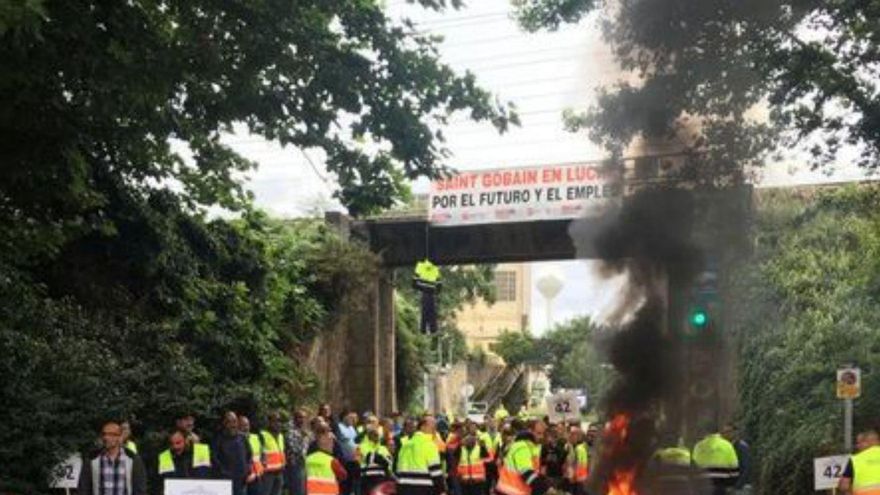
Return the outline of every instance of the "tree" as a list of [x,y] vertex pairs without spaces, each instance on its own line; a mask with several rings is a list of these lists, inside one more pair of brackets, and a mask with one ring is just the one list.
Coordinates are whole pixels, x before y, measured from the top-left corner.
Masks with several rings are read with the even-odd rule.
[[877,305],[880,269],[875,257],[880,247],[880,190],[873,186],[851,187],[829,191],[761,192],[754,233],[756,241],[753,261],[734,274],[726,291],[734,297],[727,303],[734,318],[729,329],[738,345],[740,404],[744,433],[755,451],[755,480],[761,493],[788,494],[804,493],[812,489],[813,477],[810,459],[817,456],[841,453],[842,409],[834,391],[835,369],[843,363],[857,363],[863,371],[863,392],[855,407],[856,429],[875,425],[880,385],[880,336],[880,312]]
[[537,338],[527,333],[515,332],[504,332],[491,349],[505,360],[508,366],[527,364],[550,366],[549,377],[553,388],[587,389],[593,398],[602,398],[608,387],[610,378],[609,373],[603,369],[600,353],[596,347],[599,329],[588,317],[574,319],[549,329],[543,337]]
[[544,358],[539,349],[535,338],[526,332],[519,332],[503,331],[499,337],[497,342],[490,345],[490,349],[501,357],[505,362],[507,366],[517,366],[523,364],[532,364],[543,362]]
[[[176,1],[110,2],[5,2],[0,9],[0,250],[0,340],[6,353],[0,419],[8,426],[0,436],[1,489],[24,493],[46,489],[47,471],[59,458],[94,442],[91,425],[107,414],[131,417],[149,441],[184,408],[209,421],[230,405],[252,414],[316,397],[321,386],[299,360],[304,346],[333,319],[338,308],[359,302],[353,295],[376,266],[367,249],[341,240],[317,224],[272,221],[250,207],[250,196],[239,178],[255,165],[233,152],[222,139],[237,126],[285,145],[321,149],[340,184],[339,197],[356,216],[389,206],[406,193],[403,179],[444,173],[441,127],[451,113],[461,112],[502,129],[516,120],[506,106],[493,101],[470,74],[458,75],[439,61],[431,39],[417,33],[412,25],[393,26],[377,3],[348,0],[282,3],[259,0],[244,2]],[[216,205],[238,213],[236,220],[212,219],[205,212]],[[435,9],[461,5],[457,0],[420,0],[420,5]]]
[[[99,229],[113,229],[105,217],[117,195],[138,195],[173,184],[188,207],[216,205],[239,210],[250,198],[237,177],[255,166],[224,145],[222,135],[242,123],[250,132],[287,145],[322,149],[341,186],[338,195],[354,215],[389,206],[405,192],[404,179],[442,174],[445,153],[441,128],[451,113],[464,112],[474,120],[489,121],[502,131],[515,119],[506,106],[494,102],[469,73],[461,77],[440,62],[432,38],[418,34],[413,26],[395,27],[378,3],[347,0],[285,3],[258,1],[233,4],[206,1],[82,2],[15,2],[0,8],[0,149],[4,156],[0,185],[0,240],[8,254],[22,261],[56,253],[66,240]],[[439,10],[458,1],[422,0],[421,5]],[[375,143],[380,151],[369,154],[360,142]]]
[[[571,128],[588,128],[593,139],[618,153],[637,136],[666,139],[679,136],[696,156],[688,170],[689,176],[710,183],[742,180],[748,167],[761,164],[763,155],[776,145],[802,143],[813,153],[813,166],[826,165],[841,154],[842,146],[855,146],[859,151],[858,165],[874,170],[880,163],[880,100],[876,98],[880,76],[880,11],[874,2],[847,0],[834,2],[777,0],[735,2],[712,0],[695,3],[676,0],[625,0],[617,3],[593,0],[515,0],[521,24],[528,30],[558,27],[561,23],[574,22],[593,11],[602,10],[606,37],[621,68],[639,74],[639,83],[623,82],[601,91],[597,104],[582,114],[569,116]],[[765,107],[770,109],[768,120],[749,118]]]
[[257,420],[268,410],[317,399],[321,386],[300,359],[301,349],[323,328],[330,327],[337,306],[359,304],[357,296],[376,270],[376,261],[366,248],[344,242],[318,222],[277,222],[255,213],[233,223],[191,216],[158,195],[115,212],[116,233],[95,235],[67,244],[61,257],[31,273],[0,262],[0,345],[10,350],[0,369],[6,378],[0,397],[7,404],[0,416],[7,426],[0,436],[0,461],[9,466],[0,480],[3,489],[26,492],[44,490],[47,470],[68,453],[93,446],[95,423],[106,417],[131,418],[144,443],[140,444],[147,459],[153,459],[162,432],[181,411],[194,411],[203,425],[214,424],[224,408],[233,407]]

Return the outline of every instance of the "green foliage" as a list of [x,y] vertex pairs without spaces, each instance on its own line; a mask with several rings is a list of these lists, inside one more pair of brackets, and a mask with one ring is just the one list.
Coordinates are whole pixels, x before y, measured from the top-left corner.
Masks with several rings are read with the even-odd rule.
[[[375,260],[366,250],[342,241],[316,223],[273,221],[249,209],[250,196],[239,179],[256,165],[235,154],[220,138],[237,127],[283,144],[322,149],[341,186],[339,197],[352,214],[372,212],[406,196],[405,179],[442,174],[445,153],[439,128],[457,111],[504,130],[516,117],[477,85],[472,74],[458,75],[439,61],[433,41],[410,26],[394,27],[377,2],[338,0],[323,2],[249,2],[173,1],[114,2],[25,0],[0,4],[0,293],[0,339],[4,350],[0,448],[0,490],[23,492],[45,489],[45,471],[58,457],[93,443],[95,422],[106,413],[133,418],[136,433],[151,439],[181,410],[195,411],[204,426],[229,405],[253,415],[317,396],[320,384],[300,363],[305,344],[331,322],[338,308],[363,303],[352,295],[374,274]],[[209,220],[204,212],[216,205],[239,213],[238,220]],[[425,8],[459,7],[459,0],[418,0]]]
[[[627,0],[620,2],[600,2],[592,0],[515,0],[521,24],[528,29],[555,28],[562,22],[575,22],[593,10],[602,9],[604,32],[619,65],[640,75],[640,82],[625,81],[603,89],[596,105],[583,114],[568,116],[571,128],[588,127],[592,138],[619,154],[636,136],[665,139],[678,135],[699,155],[687,172],[690,178],[711,182],[743,180],[750,165],[760,165],[765,152],[776,144],[806,143],[815,158],[814,165],[831,163],[845,145],[860,145],[859,166],[875,169],[880,163],[880,106],[876,97],[880,68],[880,12],[875,3],[858,0],[827,1],[775,0],[739,2],[720,0],[685,2],[678,0]],[[748,118],[749,110],[767,105],[771,111],[768,125]]]
[[842,407],[834,392],[835,371],[841,364],[856,363],[863,371],[863,396],[856,401],[856,428],[874,425],[880,402],[880,339],[876,330],[880,327],[880,265],[877,261],[880,238],[880,190],[873,186],[795,194],[762,191],[755,233],[757,241],[753,261],[733,277],[731,309],[736,317],[731,329],[740,347],[739,384],[744,430],[756,453],[755,473],[761,493],[798,494],[812,490],[812,457],[842,451]]
[[535,338],[526,332],[519,332],[503,331],[496,342],[490,345],[490,349],[501,357],[508,366],[516,366],[521,364],[536,363],[544,359],[538,348],[538,344]]
[[[133,201],[114,213],[115,233],[94,235],[66,245],[62,256],[31,274],[2,262],[0,266],[0,294],[4,303],[0,309],[0,341],[7,352],[1,370],[6,378],[0,397],[7,405],[0,414],[7,427],[0,436],[0,461],[9,467],[2,478],[2,486],[29,491],[42,489],[45,472],[62,456],[93,444],[98,420],[111,416],[131,418],[141,438],[155,439],[180,411],[194,411],[208,432],[224,408],[234,407],[258,420],[267,410],[317,398],[320,388],[312,372],[299,364],[302,347],[330,322],[337,306],[361,303],[353,295],[375,274],[376,260],[366,249],[341,241],[319,222],[278,222],[254,212],[237,221],[207,220],[182,212],[166,191],[142,201]],[[148,441],[144,452],[149,460],[154,453]]]
[[[240,210],[250,198],[238,177],[255,166],[222,142],[221,136],[240,124],[253,133],[286,145],[321,149],[340,184],[339,198],[356,215],[392,205],[405,192],[404,179],[442,174],[446,154],[440,129],[452,114],[463,111],[473,120],[490,122],[501,131],[517,118],[476,84],[473,74],[460,76],[439,61],[433,39],[418,33],[413,26],[395,27],[378,3],[349,0],[283,3],[259,0],[234,4],[202,0],[103,3],[81,0],[66,2],[4,2],[0,10],[0,143],[4,158],[0,200],[0,246],[19,261],[57,253],[67,239],[114,226],[104,216],[115,207],[113,191],[130,188],[140,193],[170,184],[181,190],[181,200],[191,207],[217,205]],[[427,1],[421,4],[438,10],[460,2]]]
[[[505,363],[510,366],[525,364],[551,365],[550,376],[551,386],[555,388],[587,389],[592,397],[600,400],[609,386],[611,377],[608,371],[602,368],[601,358],[595,346],[598,329],[588,317],[582,317],[558,325],[546,332],[544,336],[537,338],[527,333],[515,332],[503,332],[498,342],[492,345],[492,350],[504,359]],[[598,402],[593,400],[590,404],[594,405]]]

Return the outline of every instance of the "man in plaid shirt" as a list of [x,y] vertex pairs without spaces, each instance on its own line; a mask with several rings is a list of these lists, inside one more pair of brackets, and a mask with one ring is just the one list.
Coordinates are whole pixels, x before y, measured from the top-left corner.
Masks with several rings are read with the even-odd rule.
[[126,452],[122,447],[122,429],[121,422],[113,420],[104,422],[101,429],[101,439],[103,447],[96,455],[92,456],[83,464],[78,483],[78,495],[147,495],[145,469],[141,459],[135,454]]
[[292,419],[288,426],[285,441],[286,451],[286,456],[288,460],[287,475],[288,481],[289,495],[305,495],[305,464],[304,460],[309,445],[311,441],[310,434],[306,429],[307,419],[307,413],[301,409],[294,411]]

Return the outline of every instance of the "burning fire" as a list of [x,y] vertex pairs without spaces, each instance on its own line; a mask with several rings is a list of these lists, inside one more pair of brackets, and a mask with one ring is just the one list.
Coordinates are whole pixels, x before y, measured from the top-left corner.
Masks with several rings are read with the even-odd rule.
[[[605,433],[605,445],[609,450],[609,457],[618,458],[627,451],[628,444],[630,417],[627,413],[617,413],[606,426]],[[606,484],[606,495],[639,495],[635,488],[636,466],[617,466],[611,473]]]

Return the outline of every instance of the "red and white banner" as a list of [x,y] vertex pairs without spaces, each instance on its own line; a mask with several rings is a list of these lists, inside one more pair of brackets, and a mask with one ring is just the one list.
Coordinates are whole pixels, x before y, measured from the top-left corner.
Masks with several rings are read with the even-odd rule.
[[602,168],[598,163],[585,164],[571,164],[461,172],[449,178],[432,182],[429,203],[429,222],[436,226],[569,219],[598,214],[610,201],[621,196],[620,183],[612,173]]

